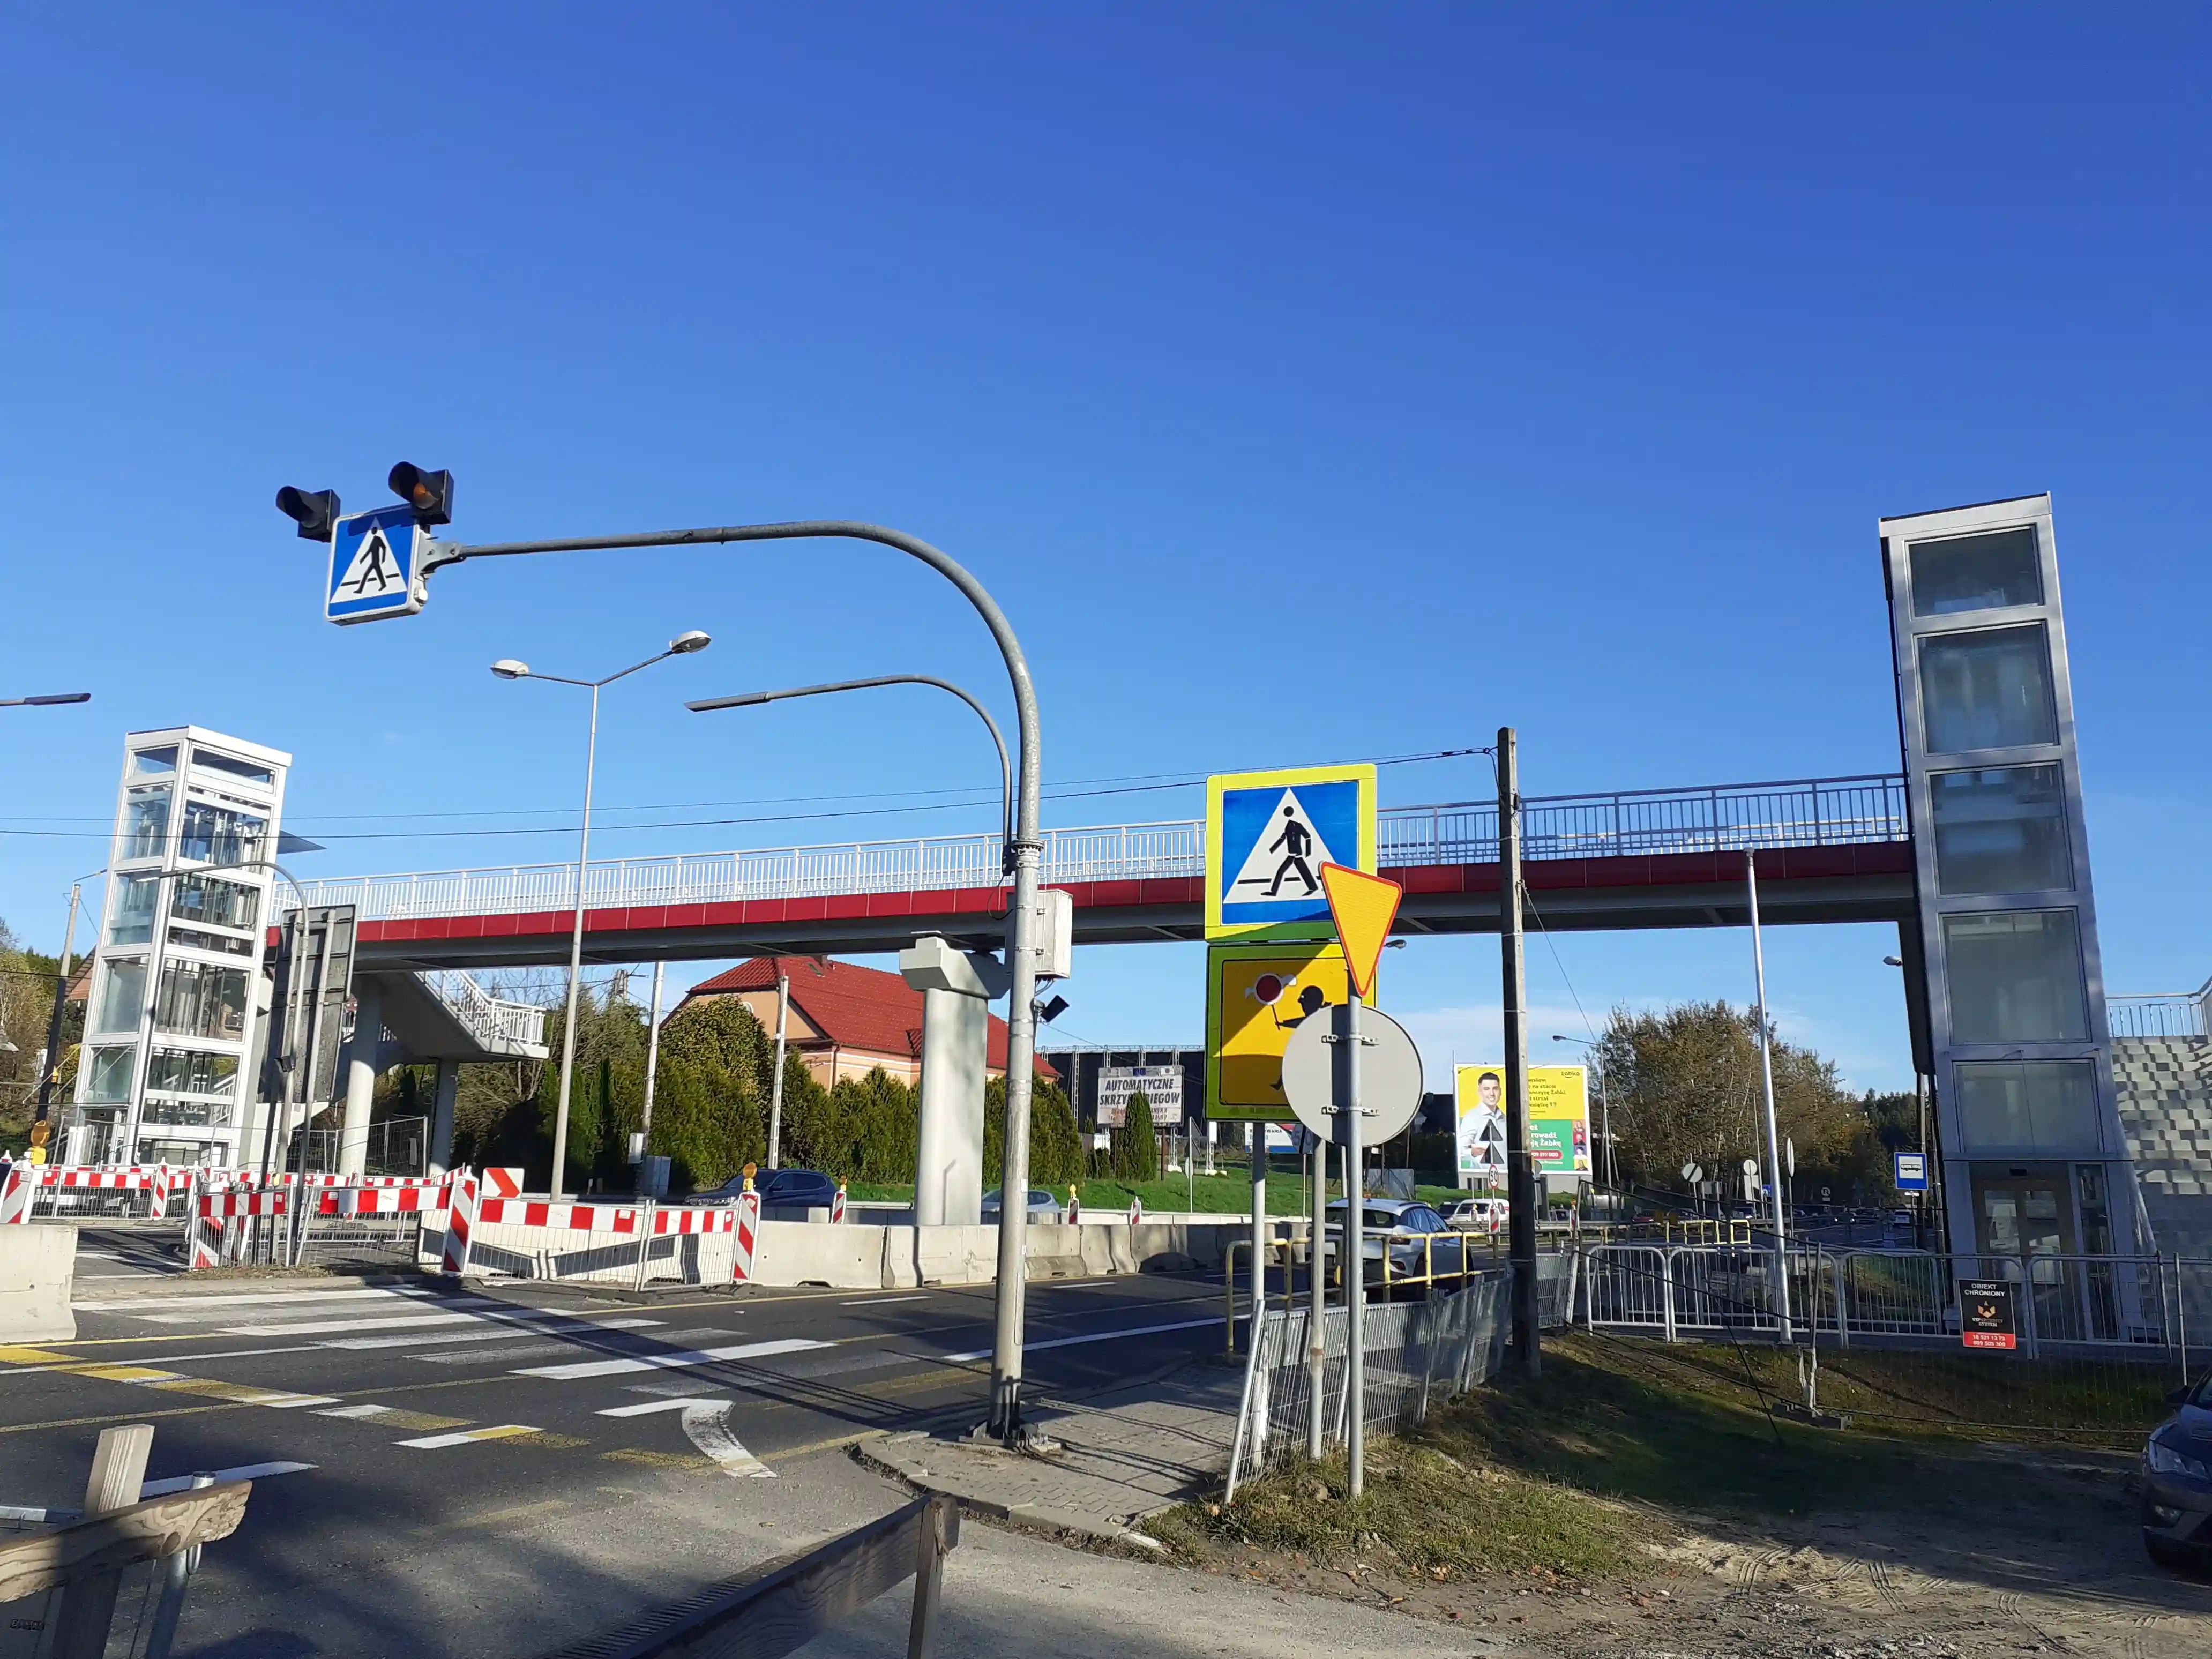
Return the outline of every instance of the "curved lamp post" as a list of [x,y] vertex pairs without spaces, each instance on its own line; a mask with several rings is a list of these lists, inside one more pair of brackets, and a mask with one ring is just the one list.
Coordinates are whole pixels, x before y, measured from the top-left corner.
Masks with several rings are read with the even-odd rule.
[[673,656],[698,653],[712,643],[709,635],[693,629],[677,635],[662,652],[596,681],[535,672],[526,663],[506,658],[490,665],[490,672],[504,680],[535,679],[585,688],[591,692],[589,733],[579,854],[574,885],[574,919],[550,1191],[553,1199],[562,1198],[569,1119],[584,923],[584,888],[588,853],[600,690],[606,686]]

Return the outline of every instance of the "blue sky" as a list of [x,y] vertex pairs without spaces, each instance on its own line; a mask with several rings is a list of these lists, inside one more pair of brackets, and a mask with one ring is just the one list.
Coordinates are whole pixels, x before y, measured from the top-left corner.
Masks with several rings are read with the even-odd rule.
[[[937,672],[1007,700],[987,637],[945,586],[890,555],[838,545],[549,559],[445,572],[417,620],[339,631],[319,620],[315,554],[269,506],[287,481],[374,505],[393,459],[455,470],[460,537],[478,540],[823,515],[898,524],[954,552],[1000,596],[1037,667],[1049,785],[1441,750],[1519,728],[1530,793],[1881,771],[1896,762],[1875,518],[2046,489],[2054,494],[2108,977],[2118,990],[2191,987],[2209,973],[2202,477],[2207,406],[2206,22],[2183,8],[2106,21],[2032,9],[995,7],[19,9],[0,27],[15,77],[0,125],[14,167],[1,202],[0,693],[89,687],[90,708],[0,713],[0,917],[49,945],[70,878],[100,863],[123,732],[191,720],[294,750],[293,825],[329,844],[303,874],[557,859],[580,779],[581,706],[562,688],[495,682],[491,659],[600,674],[696,626],[717,644],[610,694],[600,763],[608,854],[981,829],[990,809],[906,810],[981,793],[990,763],[965,712],[921,692],[695,719],[684,698],[896,669]],[[1784,1026],[1877,1087],[1909,1077],[1887,929],[1775,930],[1768,975]],[[1626,1003],[1748,994],[1748,941],[1715,932],[1531,941],[1540,1036]],[[1100,1041],[1197,1036],[1202,981],[1192,949],[1085,951],[1066,1025]],[[1384,992],[1439,1064],[1494,1047],[1497,952],[1488,939],[1422,943],[1394,956]],[[1384,769],[1386,803],[1480,796],[1487,765],[1465,759]],[[1195,815],[1188,789],[1058,803],[1058,823]]]

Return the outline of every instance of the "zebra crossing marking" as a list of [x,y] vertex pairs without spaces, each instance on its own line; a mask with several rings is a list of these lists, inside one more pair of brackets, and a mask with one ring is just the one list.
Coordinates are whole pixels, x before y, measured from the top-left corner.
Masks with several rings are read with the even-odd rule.
[[543,1432],[534,1425],[503,1425],[489,1427],[430,1435],[394,1442],[397,1446],[423,1449],[441,1449],[465,1444],[538,1434]]

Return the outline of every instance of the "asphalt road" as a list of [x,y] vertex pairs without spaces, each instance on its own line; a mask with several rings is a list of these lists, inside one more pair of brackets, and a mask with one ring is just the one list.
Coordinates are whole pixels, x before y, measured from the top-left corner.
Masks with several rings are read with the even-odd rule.
[[[0,1350],[0,1504],[76,1506],[99,1430],[128,1421],[155,1425],[149,1483],[202,1472],[255,1471],[248,1518],[196,1579],[183,1650],[214,1654],[540,1652],[883,1511],[904,1496],[836,1455],[857,1438],[914,1428],[963,1429],[981,1415],[991,1336],[989,1287],[895,1292],[708,1292],[616,1302],[553,1285],[456,1291],[434,1283],[317,1288],[298,1280],[228,1281],[216,1291],[148,1280],[102,1231],[79,1286],[77,1341]],[[1220,1349],[1220,1285],[1170,1276],[1039,1284],[1030,1289],[1028,1372],[1039,1389],[1101,1388]]]

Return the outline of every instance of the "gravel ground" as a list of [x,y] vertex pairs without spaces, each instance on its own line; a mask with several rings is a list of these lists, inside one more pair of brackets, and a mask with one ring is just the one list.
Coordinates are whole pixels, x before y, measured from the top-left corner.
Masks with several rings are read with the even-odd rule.
[[1470,1652],[1516,1651],[1577,1659],[1966,1659],[2042,1653],[2125,1656],[2125,1659],[2202,1659],[2212,1651],[2212,1574],[2172,1575],[2144,1558],[2136,1528],[2130,1459],[2109,1453],[1989,1449],[2002,1474],[1979,1499],[1968,1481],[1923,1493],[1910,1508],[1756,1521],[1696,1517],[1637,1506],[1656,1528],[1638,1566],[1602,1581],[1577,1582],[1544,1570],[1438,1582],[1390,1559],[1386,1546],[1364,1552],[1376,1559],[1325,1563],[1219,1541],[1204,1547],[1194,1570],[1392,1609],[1414,1620],[1449,1623],[1468,1633]]

